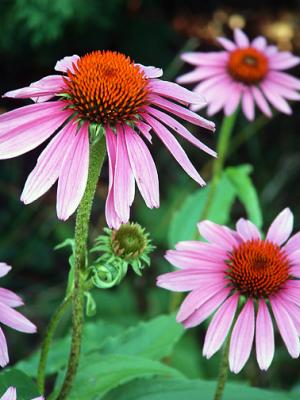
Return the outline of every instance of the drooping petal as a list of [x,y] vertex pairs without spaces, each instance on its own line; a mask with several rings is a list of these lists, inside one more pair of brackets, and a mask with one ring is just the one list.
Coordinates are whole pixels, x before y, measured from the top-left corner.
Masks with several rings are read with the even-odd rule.
[[7,263],[0,262],[0,278],[4,276],[10,271],[12,267],[6,264]]
[[232,324],[236,311],[238,303],[239,296],[235,294],[229,298],[222,304],[213,317],[210,323],[206,333],[204,345],[203,350],[203,354],[206,358],[210,358],[214,354],[220,349],[224,342]]
[[144,113],[143,117],[152,127],[155,131],[158,136],[168,149],[170,152],[185,171],[191,177],[202,186],[206,184],[200,176],[190,161],[187,155],[179,143],[173,135],[158,121],[149,115],[145,114]]
[[76,133],[77,125],[70,125],[69,123],[70,135],[73,130],[73,139],[63,161],[59,174],[57,193],[57,215],[59,219],[66,220],[72,215],[77,208],[83,196],[86,186],[88,176],[89,158],[89,142],[88,125],[85,123]]
[[167,114],[160,111],[149,106],[145,108],[147,112],[148,112],[152,115],[176,131],[176,132],[187,140],[194,145],[199,148],[203,151],[215,157],[217,156],[215,151],[211,150],[208,146],[204,145],[201,141],[196,138],[181,124],[176,120]]
[[238,317],[233,329],[230,342],[229,358],[229,362],[230,370],[237,374],[242,369],[249,358],[254,337],[255,321],[254,308],[253,301],[250,297],[246,303]]
[[121,221],[115,210],[114,199],[114,187],[113,189],[114,181],[115,168],[116,160],[116,155],[117,141],[115,135],[109,126],[106,126],[106,142],[108,155],[109,171],[109,184],[108,193],[106,201],[105,210],[106,219],[107,223],[110,228],[118,229],[121,225]]
[[156,95],[149,96],[149,100],[155,105],[173,114],[178,116],[183,119],[195,125],[214,131],[215,129],[215,125],[213,122],[206,119],[193,112],[192,111],[177,104],[173,103],[168,100],[163,98]]
[[[0,134],[0,159],[6,159],[18,156],[31,150],[39,145],[50,137],[54,132],[57,129],[63,124],[70,115],[70,111],[66,110],[51,111],[51,107],[43,116],[29,122],[23,124]],[[41,106],[45,104],[37,104]]]
[[224,289],[217,293],[211,298],[208,300],[197,309],[195,310],[193,314],[189,316],[186,320],[182,321],[185,328],[191,328],[196,326],[199,325],[213,313],[226,299],[229,295],[230,289],[226,288],[224,288]]
[[191,314],[203,304],[219,292],[224,289],[226,284],[223,279],[220,279],[217,275],[213,282],[201,287],[200,289],[196,289],[189,293],[181,305],[176,318],[178,322],[182,322],[188,318]]
[[0,365],[2,368],[6,366],[8,364],[9,360],[8,350],[7,343],[5,336],[1,328],[0,329]]
[[69,69],[73,74],[74,70],[74,66],[80,58],[78,55],[73,55],[71,56],[67,56],[57,62],[54,68],[57,71],[63,72],[67,72]]
[[292,112],[291,108],[285,99],[281,96],[279,94],[273,87],[273,86],[267,83],[267,81],[263,81],[260,85],[260,87],[263,93],[268,100],[273,106],[273,107],[277,109],[281,112],[290,115]]
[[179,268],[199,268],[203,272],[219,272],[223,270],[226,265],[224,262],[224,258],[221,260],[216,261],[215,259],[208,259],[208,256],[202,258],[196,253],[187,252],[174,250],[167,250],[165,257],[170,263]]
[[248,120],[252,121],[253,120],[255,116],[254,107],[254,100],[250,89],[249,89],[245,91],[242,96],[242,108],[245,115],[248,119]]
[[26,87],[8,92],[3,95],[3,97],[18,98],[34,98],[34,101],[39,102],[47,101],[57,94],[61,92],[65,89],[66,85],[61,75],[53,75],[51,76],[47,76],[38,81],[33,83],[28,87]]
[[252,86],[250,89],[252,93],[255,102],[260,109],[266,116],[270,117],[272,116],[272,112],[270,107],[264,96],[259,88],[259,87]]
[[9,306],[12,307],[17,307],[23,305],[23,300],[16,294],[8,289],[2,288],[0,288],[0,302],[4,303]]
[[243,239],[245,241],[256,239],[261,239],[261,237],[260,233],[258,229],[251,221],[240,218],[242,219],[239,219],[236,225],[236,229],[239,234]]
[[234,37],[235,41],[239,47],[248,47],[249,45],[249,40],[246,34],[241,30],[237,28],[237,29],[234,30]]
[[176,100],[182,102],[186,104],[193,104],[206,105],[206,102],[203,96],[199,94],[184,88],[177,84],[173,82],[164,81],[160,80],[154,80],[149,83],[148,87],[153,93]]
[[114,179],[114,195],[115,209],[119,217],[123,223],[128,222],[130,213],[130,207],[133,201],[134,197],[135,186],[134,177],[129,160],[123,128],[119,127],[117,130],[117,142],[116,161]]
[[279,245],[279,246],[283,244],[289,237],[292,231],[293,227],[293,222],[294,220],[293,215],[289,208],[285,208],[284,210],[280,212],[278,216],[275,218],[270,227],[267,233],[266,240],[273,242]]
[[157,286],[170,290],[175,291],[181,292],[190,291],[198,288],[204,283],[209,283],[216,279],[216,273],[206,273],[198,269],[189,269],[185,269],[163,274],[157,277]]
[[242,90],[242,85],[239,83],[232,82],[232,86],[228,100],[225,105],[224,108],[224,112],[226,116],[228,116],[235,112],[240,102],[242,96],[243,88]]
[[28,177],[21,196],[21,200],[26,204],[33,202],[49,190],[59,177],[60,170],[65,156],[68,151],[73,140],[77,128],[71,123],[69,123],[55,136],[40,155],[37,161],[37,164]]
[[1,302],[0,303],[0,322],[18,331],[26,333],[35,333],[36,331],[36,326],[32,323],[19,312],[12,308]]
[[275,319],[281,336],[291,357],[298,358],[300,353],[300,344],[299,339],[296,328],[291,318],[287,312],[284,307],[282,307],[281,303],[277,301],[276,296],[270,298],[270,301]]
[[300,232],[298,232],[290,238],[284,246],[283,248],[286,253],[290,255],[291,254],[296,251],[300,250]]
[[12,387],[9,387],[3,395],[0,400],[15,400],[17,399],[16,388]]
[[232,250],[232,248],[238,245],[238,242],[227,227],[219,225],[211,221],[208,220],[198,223],[199,231],[201,234],[207,241],[219,246],[225,250]]
[[274,333],[272,320],[267,306],[264,299],[260,299],[258,305],[258,311],[256,321],[256,353],[257,361],[261,370],[267,370],[271,364],[274,354]]
[[135,125],[146,139],[152,144],[152,137],[150,133],[151,129],[152,129],[151,126],[147,125],[147,124],[140,120],[139,120],[135,122]]
[[159,207],[159,186],[158,175],[155,164],[147,147],[143,141],[131,127],[126,126],[124,127],[125,133],[125,138],[127,150],[131,167],[133,173],[139,189],[145,201],[146,205],[150,208]]

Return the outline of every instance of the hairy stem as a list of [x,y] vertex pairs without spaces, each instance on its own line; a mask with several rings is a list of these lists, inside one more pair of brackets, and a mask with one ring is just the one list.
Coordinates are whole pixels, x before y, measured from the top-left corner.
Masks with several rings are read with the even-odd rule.
[[84,319],[84,284],[85,280],[88,232],[91,211],[97,183],[100,172],[105,156],[105,138],[103,137],[95,145],[91,147],[89,167],[87,186],[82,200],[77,211],[75,233],[75,252],[74,275],[74,287],[72,295],[72,338],[71,347],[65,379],[63,383],[62,388],[57,398],[59,400],[65,399],[70,391],[74,380],[79,362]]
[[229,351],[230,339],[230,335],[228,335],[224,348],[220,365],[218,380],[214,398],[214,400],[222,400],[226,382],[228,377],[228,359]]

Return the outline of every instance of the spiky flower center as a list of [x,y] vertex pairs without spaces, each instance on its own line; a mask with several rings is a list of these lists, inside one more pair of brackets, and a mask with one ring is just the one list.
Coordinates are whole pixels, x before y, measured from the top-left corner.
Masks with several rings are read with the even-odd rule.
[[286,254],[279,246],[269,241],[257,240],[251,240],[241,244],[231,252],[228,262],[229,267],[227,275],[233,287],[243,294],[254,297],[265,297],[277,292],[289,278],[289,265]]
[[130,59],[121,53],[109,51],[95,51],[80,58],[74,68],[74,72],[68,70],[65,80],[68,88],[67,92],[69,105],[78,113],[79,118],[101,124],[107,123],[111,125],[130,120],[138,113],[140,109],[146,102],[148,92],[147,89],[147,80],[144,73],[141,68],[133,63]]
[[268,71],[268,59],[263,53],[256,49],[252,47],[246,48],[239,48],[229,53],[229,57],[228,61],[227,66],[228,71],[232,77],[236,80],[248,85],[258,84],[260,82],[264,79]]
[[140,225],[131,223],[133,224],[123,224],[118,230],[114,230],[111,237],[112,247],[116,255],[126,259],[135,258],[141,255],[144,251],[148,243],[146,235],[145,237],[144,229],[141,228]]

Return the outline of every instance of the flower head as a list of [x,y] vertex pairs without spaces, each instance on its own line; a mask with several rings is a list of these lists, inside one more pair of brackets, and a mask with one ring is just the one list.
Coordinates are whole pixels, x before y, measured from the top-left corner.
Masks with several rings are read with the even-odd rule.
[[[0,400],[17,400],[17,395],[16,388],[12,387],[9,387],[3,395]],[[41,396],[33,399],[31,400],[44,400],[44,398],[45,397]]]
[[[279,51],[276,46],[268,45],[265,38],[261,36],[250,42],[246,34],[238,29],[234,30],[234,42],[222,37],[217,40],[224,47],[225,51],[205,53],[198,52],[184,53],[181,59],[195,66],[195,70],[180,77],[176,80],[180,83],[198,83],[194,90],[195,93],[203,93],[208,103],[207,115],[212,115],[223,109],[226,115],[231,115],[241,103],[243,112],[249,120],[253,120],[255,115],[255,104],[268,118],[273,115],[269,104],[281,112],[288,114],[292,112],[287,100],[299,100],[300,80],[283,71],[299,64],[300,58],[293,55],[289,52]],[[202,105],[193,105],[193,110],[199,110]]]
[[293,226],[293,215],[289,209],[285,209],[277,217],[270,226],[265,239],[262,239],[260,232],[254,224],[247,220],[241,219],[237,222],[236,231],[209,221],[204,221],[198,224],[200,233],[208,242],[190,241],[177,243],[176,250],[169,250],[166,255],[167,260],[180,269],[177,271],[158,276],[158,286],[175,291],[190,291],[180,308],[176,319],[188,328],[198,325],[214,313],[206,334],[203,353],[208,358],[218,351],[229,334],[230,336],[229,364],[231,371],[238,373],[248,360],[255,336],[256,355],[259,366],[263,371],[269,368],[274,355],[274,331],[272,314],[288,351],[293,358],[298,358],[300,351],[300,241],[300,231],[289,239]]
[[[116,228],[129,220],[130,207],[134,198],[136,183],[148,207],[159,207],[159,193],[158,174],[153,160],[144,140],[151,142],[152,138],[150,133],[152,129],[187,173],[202,186],[204,182],[188,158],[185,152],[169,128],[208,154],[215,156],[215,152],[210,149],[195,137],[179,122],[169,114],[174,115],[193,124],[214,131],[214,124],[191,111],[186,106],[191,104],[198,105],[206,104],[202,96],[187,90],[174,83],[161,80],[162,69],[136,64],[123,54],[110,51],[95,51],[81,57],[74,55],[57,62],[55,69],[62,74],[48,76],[24,88],[5,93],[6,97],[33,99],[37,103],[0,115],[0,159],[6,159],[26,153],[48,139],[55,131],[55,135],[39,157],[36,166],[27,179],[21,198],[25,204],[32,202],[41,196],[58,180],[57,199],[57,216],[64,221],[75,211],[82,198],[87,183],[90,145],[95,145],[94,133],[105,132],[109,164],[109,187],[106,205],[106,218],[109,226]],[[49,100],[56,96],[54,102]]]
[[[33,324],[26,318],[20,313],[14,309],[24,304],[21,298],[10,290],[4,288],[0,288],[0,322],[5,325],[18,331],[26,333],[36,333],[36,328],[34,324]],[[3,367],[7,365],[9,361],[8,351],[6,339],[3,332],[0,327],[0,366]],[[11,267],[4,263],[0,263],[0,277],[5,276],[11,269]]]

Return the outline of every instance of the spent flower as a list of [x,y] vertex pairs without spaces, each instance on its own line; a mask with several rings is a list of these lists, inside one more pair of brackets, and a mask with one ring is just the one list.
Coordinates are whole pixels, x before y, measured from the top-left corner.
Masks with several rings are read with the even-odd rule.
[[260,369],[267,370],[271,363],[275,352],[274,337],[274,325],[273,316],[281,336],[290,355],[294,358],[299,357],[300,349],[300,231],[288,239],[293,229],[293,215],[287,207],[278,215],[269,228],[265,239],[263,239],[257,227],[248,220],[241,219],[237,222],[236,231],[209,221],[204,221],[198,224],[200,235],[209,242],[185,241],[177,243],[176,250],[167,251],[166,259],[180,270],[158,276],[158,286],[175,291],[191,291],[181,305],[176,319],[188,328],[198,325],[214,313],[205,336],[203,353],[208,359],[219,350],[228,335],[230,335],[229,364],[231,371],[237,373],[242,369],[249,358],[253,342],[255,337],[256,356]]

